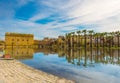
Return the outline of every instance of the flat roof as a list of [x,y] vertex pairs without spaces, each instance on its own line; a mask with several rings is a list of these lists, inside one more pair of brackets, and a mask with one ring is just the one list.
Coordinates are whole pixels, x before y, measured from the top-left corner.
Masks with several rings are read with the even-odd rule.
[[31,34],[19,33],[14,33],[8,32],[4,34],[6,35],[4,36],[26,36],[33,37],[35,35]]

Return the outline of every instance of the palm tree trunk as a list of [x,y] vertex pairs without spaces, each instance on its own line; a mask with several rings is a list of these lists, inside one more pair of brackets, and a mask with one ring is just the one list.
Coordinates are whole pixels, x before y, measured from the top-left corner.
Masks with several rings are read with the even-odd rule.
[[103,49],[104,47],[105,40],[104,42],[104,35],[103,38]]
[[119,34],[118,37],[118,48],[119,46],[119,42],[120,44],[119,39]]
[[91,49],[92,47],[92,35],[91,33],[90,44]]
[[97,36],[97,49],[98,47],[98,34]]
[[86,33],[85,35],[85,45],[84,45],[86,49]]
[[70,46],[71,48],[73,44],[72,37],[73,36],[70,36]]

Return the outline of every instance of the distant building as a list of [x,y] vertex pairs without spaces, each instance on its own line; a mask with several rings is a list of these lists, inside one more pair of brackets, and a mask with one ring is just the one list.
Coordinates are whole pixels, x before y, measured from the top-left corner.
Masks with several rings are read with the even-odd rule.
[[58,36],[58,38],[64,39],[64,36]]
[[5,45],[8,46],[29,46],[34,44],[34,35],[30,34],[26,34],[16,33],[6,33],[5,36]]
[[65,39],[64,36],[58,36],[57,42],[60,43],[58,44],[64,43]]
[[49,41],[49,39],[50,38],[46,37],[42,40],[45,41]]
[[4,41],[0,40],[0,48],[4,48],[5,42]]

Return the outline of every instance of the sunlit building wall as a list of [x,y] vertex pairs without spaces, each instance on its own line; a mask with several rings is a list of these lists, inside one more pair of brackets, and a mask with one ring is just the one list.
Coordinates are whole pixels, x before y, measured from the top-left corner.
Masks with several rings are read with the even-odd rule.
[[5,36],[5,45],[8,46],[29,46],[34,44],[34,36],[32,34],[28,34],[14,33],[6,33]]

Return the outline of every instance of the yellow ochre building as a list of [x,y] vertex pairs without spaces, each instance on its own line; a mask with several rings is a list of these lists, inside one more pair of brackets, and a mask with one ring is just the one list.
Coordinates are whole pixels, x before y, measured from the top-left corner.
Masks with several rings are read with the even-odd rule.
[[6,33],[5,34],[5,45],[8,46],[32,46],[34,43],[34,35],[32,34],[28,34],[16,33],[12,33],[8,32]]

